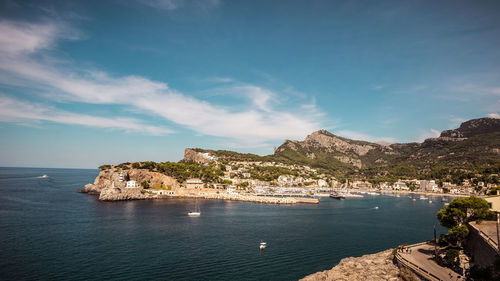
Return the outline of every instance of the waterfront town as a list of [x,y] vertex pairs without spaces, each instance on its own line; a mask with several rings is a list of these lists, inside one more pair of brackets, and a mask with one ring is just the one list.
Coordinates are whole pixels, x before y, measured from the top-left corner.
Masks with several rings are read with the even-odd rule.
[[[83,192],[100,194],[99,200],[121,200],[178,197],[197,197],[201,198],[246,201],[264,203],[290,204],[299,203],[318,203],[318,198],[336,194],[344,198],[362,197],[366,194],[373,195],[387,194],[396,196],[400,193],[422,193],[424,200],[426,195],[443,195],[460,197],[474,195],[494,195],[499,188],[497,184],[478,181],[483,175],[466,179],[460,184],[431,179],[400,179],[376,183],[360,179],[338,179],[317,169],[302,165],[273,162],[251,161],[229,161],[205,152],[197,152],[186,148],[184,163],[167,162],[163,163],[145,162],[125,163],[113,166],[109,165],[100,166],[101,172],[93,184],[86,185]],[[496,179],[497,175],[493,174],[488,176]]]

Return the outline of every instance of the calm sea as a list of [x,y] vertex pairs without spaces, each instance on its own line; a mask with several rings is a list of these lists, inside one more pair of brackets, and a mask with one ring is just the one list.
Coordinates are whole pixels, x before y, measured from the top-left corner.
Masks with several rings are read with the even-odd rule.
[[[404,243],[413,243],[432,238],[436,212],[443,206],[438,197],[431,198],[433,202],[421,200],[414,201],[406,195],[399,198],[387,196],[368,196],[362,199],[349,199],[340,201],[328,198],[321,199],[320,205],[304,205],[282,206],[208,200],[198,200],[203,216],[196,218],[187,217],[186,212],[195,205],[192,199],[109,202],[99,202],[95,196],[77,193],[76,190],[93,181],[98,170],[10,168],[0,168],[0,280],[105,280],[295,280],[318,271],[328,269],[345,257],[374,253]],[[260,241],[266,241],[269,247],[261,253],[258,247]],[[438,234],[446,231],[438,227]],[[39,178],[46,173],[49,178]]]

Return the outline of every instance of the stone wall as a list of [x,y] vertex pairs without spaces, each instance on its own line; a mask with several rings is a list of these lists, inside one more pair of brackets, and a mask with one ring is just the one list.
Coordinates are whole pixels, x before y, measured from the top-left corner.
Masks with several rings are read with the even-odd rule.
[[497,253],[496,249],[493,248],[479,233],[477,229],[469,225],[468,224],[469,233],[465,246],[466,250],[472,255],[472,262],[476,265],[480,265],[478,266],[485,267],[492,266],[495,260]]

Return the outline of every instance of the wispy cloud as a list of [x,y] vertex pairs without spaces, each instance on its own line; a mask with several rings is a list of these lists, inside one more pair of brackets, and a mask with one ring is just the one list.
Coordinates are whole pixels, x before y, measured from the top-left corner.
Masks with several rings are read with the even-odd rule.
[[32,23],[5,21],[0,21],[0,51],[4,54],[17,55],[23,53],[32,53],[38,50],[52,48],[57,38],[74,39],[80,38],[81,33],[61,24],[54,23],[34,24]]
[[[301,138],[312,131],[320,128],[320,123],[316,118],[322,114],[315,106],[304,109],[299,107],[286,110],[280,110],[276,108],[278,94],[270,90],[253,85],[237,85],[225,88],[225,91],[232,91],[234,96],[243,95],[243,104],[238,108],[210,103],[182,93],[168,87],[166,83],[154,81],[146,78],[134,75],[115,77],[103,71],[82,69],[68,63],[61,65],[35,59],[32,55],[54,46],[61,37],[58,24],[15,24],[0,22],[0,30],[7,31],[0,33],[0,42],[12,42],[0,47],[0,72],[10,79],[2,79],[2,83],[16,86],[21,81],[33,89],[42,90],[47,93],[45,97],[58,101],[98,104],[109,104],[120,105],[127,109],[162,117],[172,122],[190,129],[201,134],[229,138],[245,144],[251,138],[253,143],[261,143],[273,140],[289,138]],[[5,38],[7,34],[15,34],[16,40]]]
[[204,8],[211,8],[216,7],[220,5],[220,0],[138,0],[138,2],[151,7],[158,9],[166,10],[170,11],[178,9],[189,4]]
[[341,136],[356,140],[362,140],[372,142],[386,142],[393,143],[397,142],[395,138],[391,137],[381,137],[373,136],[361,133],[348,130],[340,130],[336,132]]
[[413,140],[417,142],[422,142],[429,138],[436,138],[440,136],[441,132],[435,129],[432,128],[428,130],[421,130],[419,135],[418,137]]
[[140,133],[158,136],[173,133],[173,131],[162,127],[149,125],[137,119],[121,117],[113,118],[100,117],[82,114],[73,113],[36,103],[32,103],[9,97],[4,95],[0,95],[0,122],[20,123],[24,125],[33,124],[33,122],[48,121],[58,123],[101,128],[116,129],[131,133]]

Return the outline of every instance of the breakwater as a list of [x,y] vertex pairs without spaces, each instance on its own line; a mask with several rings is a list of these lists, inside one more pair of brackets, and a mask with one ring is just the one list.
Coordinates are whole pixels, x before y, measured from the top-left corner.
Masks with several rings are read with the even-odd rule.
[[319,200],[315,198],[288,197],[277,197],[265,196],[249,195],[222,193],[202,193],[193,197],[198,197],[206,199],[215,199],[224,200],[239,201],[260,203],[271,204],[295,204],[299,203],[314,204],[318,204]]

